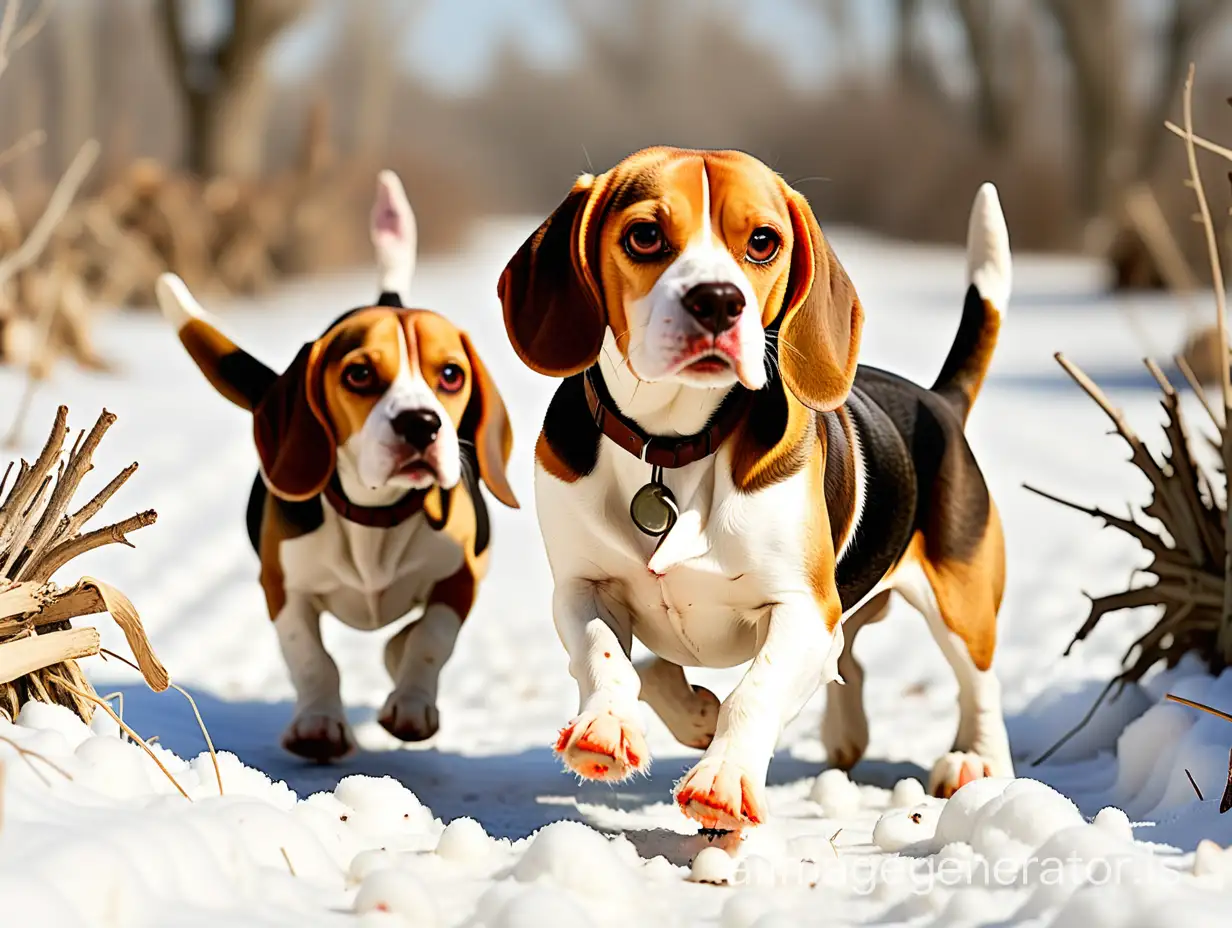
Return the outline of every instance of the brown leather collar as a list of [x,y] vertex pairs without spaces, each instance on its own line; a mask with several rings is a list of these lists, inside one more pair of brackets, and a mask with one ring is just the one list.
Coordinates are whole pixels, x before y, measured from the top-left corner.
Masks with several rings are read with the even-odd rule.
[[702,459],[715,452],[740,422],[752,394],[741,385],[735,386],[717,410],[706,429],[691,436],[671,437],[648,435],[634,422],[618,411],[600,374],[592,367],[583,374],[586,401],[596,424],[603,434],[629,453],[652,465],[670,469],[682,467]]
[[[323,494],[332,507],[342,518],[363,526],[387,529],[398,525],[424,510],[424,502],[430,490],[412,490],[396,502],[386,506],[369,507],[353,503],[345,496],[336,473],[327,485]],[[439,523],[425,513],[428,523],[438,530],[448,518],[451,494],[445,492],[442,502],[442,517]]]

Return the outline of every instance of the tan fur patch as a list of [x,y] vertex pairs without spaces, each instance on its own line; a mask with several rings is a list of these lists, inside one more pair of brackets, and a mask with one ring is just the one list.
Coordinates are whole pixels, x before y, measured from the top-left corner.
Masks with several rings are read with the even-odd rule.
[[941,615],[947,627],[964,642],[977,669],[985,671],[991,667],[996,643],[996,620],[1004,590],[1005,578],[1004,540],[999,515],[990,500],[990,513],[987,527],[972,557],[968,560],[929,556],[927,540],[922,533],[917,533],[903,558],[919,564],[934,592]]
[[545,433],[541,432],[536,443],[535,452],[535,457],[539,464],[552,476],[566,483],[573,483],[580,479],[580,475],[573,471],[555,452],[551,447]]

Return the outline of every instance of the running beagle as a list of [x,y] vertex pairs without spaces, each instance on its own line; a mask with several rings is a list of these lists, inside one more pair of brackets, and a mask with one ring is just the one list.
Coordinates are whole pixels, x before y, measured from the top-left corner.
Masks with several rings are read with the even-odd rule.
[[[674,789],[681,810],[707,828],[738,829],[765,821],[765,776],[781,730],[823,682],[830,682],[821,736],[832,764],[849,769],[868,747],[861,669],[850,650],[858,628],[882,618],[894,590],[922,613],[958,679],[960,723],[953,747],[932,769],[931,790],[946,796],[973,778],[1013,775],[992,660],[1004,575],[1003,539],[997,513],[962,430],[991,358],[1011,282],[1008,236],[994,187],[985,185],[976,198],[967,242],[970,282],[957,337],[932,390],[857,363],[863,312],[853,285],[827,243],[806,200],[760,162],[744,153],[653,148],[634,154],[601,176],[582,175],[567,198],[511,258],[498,287],[511,344],[528,367],[563,380],[548,409],[536,449],[536,497],[539,521],[554,579],[554,620],[580,691],[580,713],[561,730],[556,748],[568,768],[583,777],[617,781],[650,763],[636,704],[645,699],[680,741],[705,752]],[[725,667],[752,662],[726,701],[687,683],[683,666]],[[634,636],[657,657],[637,668],[629,657]]]
[[518,507],[505,473],[513,439],[506,408],[468,336],[433,311],[401,308],[415,260],[415,222],[398,177],[387,171],[381,174],[370,228],[382,277],[379,303],[346,312],[315,341],[305,344],[285,372],[279,376],[227,338],[175,275],[163,274],[156,287],[161,309],[177,328],[180,341],[214,388],[233,403],[252,412],[260,469],[248,502],[247,531],[261,561],[260,581],[297,697],[294,717],[281,741],[289,752],[321,762],[339,759],[355,748],[340,698],[338,669],[321,642],[320,614],[327,611],[354,628],[377,630],[422,607],[422,615],[388,641],[384,662],[395,683],[378,719],[390,733],[407,742],[427,739],[438,730],[437,682],[488,565],[489,523],[479,481],[504,505]]

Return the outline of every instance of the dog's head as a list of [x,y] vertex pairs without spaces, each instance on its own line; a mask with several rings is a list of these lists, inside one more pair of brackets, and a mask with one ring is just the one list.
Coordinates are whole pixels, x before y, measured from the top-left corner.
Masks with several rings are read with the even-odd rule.
[[642,381],[670,381],[722,389],[738,382],[755,391],[767,384],[768,363],[777,365],[788,388],[813,409],[832,409],[844,401],[854,377],[863,314],[852,284],[824,238],[808,202],[759,160],[739,152],[653,148],[634,154],[603,175],[581,177],[561,205],[526,242],[506,267],[499,284],[507,331],[517,354],[533,369],[552,376],[570,376],[596,363],[608,329],[628,369]]
[[348,313],[317,340],[304,346],[254,410],[255,437],[264,475],[273,493],[290,500],[306,499],[321,493],[333,475],[337,456],[346,456],[359,480],[369,488],[452,489],[462,477],[462,444],[473,443],[480,476],[496,498],[507,505],[517,505],[505,473],[513,436],[504,404],[467,334],[431,311],[378,306]]
[[369,488],[422,489],[435,485],[450,490],[461,480],[464,461],[475,460],[479,477],[501,503],[518,506],[505,474],[513,437],[505,405],[468,335],[434,312],[401,308],[412,278],[416,255],[416,222],[401,182],[392,171],[379,174],[369,228],[379,271],[380,304],[353,310],[336,320],[319,339],[304,345],[286,371],[279,376],[228,338],[175,274],[162,274],[156,288],[159,306],[176,327],[181,343],[218,392],[254,415],[254,431],[263,474],[272,493],[288,500],[305,500],[321,493],[332,478],[342,457],[351,473]]

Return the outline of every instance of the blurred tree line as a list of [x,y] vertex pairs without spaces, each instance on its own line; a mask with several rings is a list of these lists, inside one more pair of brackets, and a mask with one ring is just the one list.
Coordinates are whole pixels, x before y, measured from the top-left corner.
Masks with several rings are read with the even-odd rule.
[[[424,248],[449,246],[479,213],[545,212],[558,202],[578,172],[604,169],[635,148],[656,143],[745,149],[763,158],[810,197],[825,223],[846,222],[917,240],[959,240],[972,193],[981,179],[998,182],[1018,247],[1091,251],[1108,257],[1121,285],[1149,285],[1202,272],[1200,233],[1191,225],[1192,197],[1183,186],[1183,153],[1161,124],[1179,111],[1181,86],[1190,60],[1199,60],[1198,125],[1217,139],[1232,120],[1224,101],[1231,76],[1218,53],[1228,48],[1230,0],[886,0],[889,55],[870,50],[857,24],[862,0],[797,0],[798,6],[835,37],[826,47],[842,51],[814,87],[795,79],[772,40],[751,37],[734,0],[560,0],[577,45],[568,67],[544,68],[509,41],[498,50],[484,85],[475,93],[450,93],[407,65],[407,44],[423,10],[423,0],[61,0],[28,15],[48,17],[44,32],[11,62],[0,92],[0,149],[39,127],[49,136],[41,152],[13,159],[3,180],[18,202],[41,200],[85,138],[98,137],[104,154],[94,184],[114,183],[141,157],[199,174],[260,184],[301,162],[314,118],[320,156],[339,166],[330,183],[354,188],[353,209],[360,230],[375,170],[386,165],[401,172],[418,215]],[[271,51],[321,17],[329,18],[320,51],[288,77],[270,70]],[[1227,233],[1228,189],[1214,203]]]

